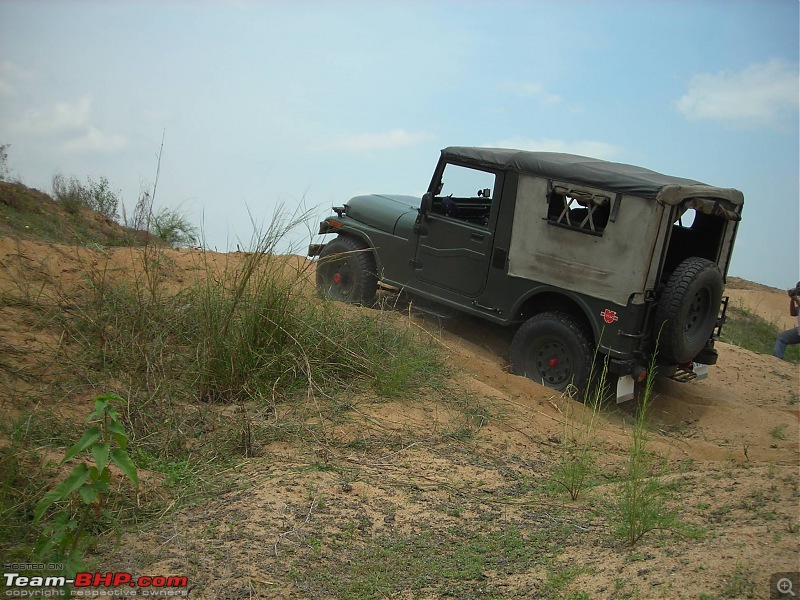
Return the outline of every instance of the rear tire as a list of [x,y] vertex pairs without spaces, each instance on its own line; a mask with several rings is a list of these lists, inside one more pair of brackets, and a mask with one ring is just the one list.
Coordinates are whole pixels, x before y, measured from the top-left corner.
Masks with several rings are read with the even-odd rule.
[[513,339],[511,347],[511,361],[513,373],[525,376],[547,387],[563,392],[571,385],[576,388],[580,398],[587,388],[593,359],[593,349],[588,336],[580,325],[568,314],[557,312],[545,312],[530,318],[519,329]]
[[713,332],[719,311],[723,288],[722,276],[717,265],[712,261],[697,257],[690,257],[680,263],[670,276],[658,302],[655,325],[659,341],[658,351],[661,359],[674,363],[681,364],[691,361],[704,349]]
[[376,264],[371,249],[361,240],[350,236],[340,235],[324,246],[320,253],[316,271],[316,282],[319,293],[326,298],[352,304],[370,305],[374,303],[377,291],[378,278],[376,272]]

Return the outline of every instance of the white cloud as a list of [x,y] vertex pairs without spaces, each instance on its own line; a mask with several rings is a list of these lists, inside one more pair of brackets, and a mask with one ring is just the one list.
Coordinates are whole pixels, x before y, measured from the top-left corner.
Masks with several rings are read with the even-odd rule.
[[48,135],[72,133],[88,126],[93,99],[91,95],[85,95],[73,103],[59,103],[43,109],[32,108],[25,111],[19,119],[9,122],[8,127],[17,132],[35,135]]
[[128,142],[127,137],[116,134],[108,134],[92,126],[88,130],[85,134],[64,143],[61,147],[62,151],[73,153],[101,153],[108,154],[113,153],[127,146]]
[[27,81],[33,77],[33,72],[27,70],[8,60],[2,60],[0,63],[0,96],[4,96],[9,97],[17,94],[17,83]]
[[511,92],[520,97],[533,98],[544,104],[557,104],[562,102],[562,96],[551,93],[545,90],[541,84],[535,83],[516,83],[507,85],[506,89]]
[[49,140],[52,145],[70,153],[113,153],[127,146],[128,140],[125,136],[104,131],[93,124],[92,114],[93,96],[87,93],[74,102],[59,102],[43,108],[30,108],[24,111],[21,116],[15,119],[5,119],[3,123],[9,130],[25,135],[41,137]]
[[520,137],[516,137],[485,144],[486,147],[492,147],[511,148],[523,150],[566,153],[587,156],[607,160],[612,160],[622,152],[622,148],[605,142],[587,140],[572,142],[555,139],[532,139]]
[[410,146],[431,139],[432,135],[426,132],[408,132],[402,129],[394,129],[386,132],[372,133],[366,133],[342,136],[322,145],[322,149],[329,150],[343,150],[356,151],[386,149]]
[[678,110],[691,120],[713,120],[733,122],[745,126],[753,126],[777,123],[782,116],[798,109],[798,91],[800,82],[797,65],[781,59],[773,59],[765,63],[751,65],[738,72],[725,71],[714,74],[697,74],[690,80],[688,92],[676,103]]

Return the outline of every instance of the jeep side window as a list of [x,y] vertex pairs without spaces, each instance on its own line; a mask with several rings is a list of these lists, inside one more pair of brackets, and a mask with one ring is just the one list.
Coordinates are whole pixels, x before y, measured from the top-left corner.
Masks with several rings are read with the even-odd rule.
[[561,186],[555,186],[548,197],[548,210],[547,219],[550,223],[564,227],[601,236],[608,222],[610,211],[610,198],[608,197],[578,189],[571,189]]
[[488,172],[452,164],[446,164],[441,179],[436,187],[436,193],[433,203],[433,212],[452,218],[482,226],[488,226],[490,212],[495,183],[495,174]]

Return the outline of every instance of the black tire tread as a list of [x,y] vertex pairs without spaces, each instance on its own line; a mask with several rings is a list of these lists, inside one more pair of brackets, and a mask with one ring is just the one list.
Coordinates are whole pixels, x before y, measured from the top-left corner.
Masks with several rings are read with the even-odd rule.
[[549,322],[566,328],[576,339],[580,346],[582,356],[578,358],[584,361],[586,374],[572,382],[581,397],[588,386],[588,379],[594,357],[592,345],[584,327],[578,324],[574,318],[566,313],[553,311],[540,313],[532,317],[523,323],[516,333],[512,341],[510,356],[513,374],[526,376],[540,383],[537,379],[526,372],[524,362],[525,347],[531,340],[530,330]]
[[[378,278],[375,258],[369,246],[361,239],[350,235],[340,234],[324,246],[319,258],[321,262],[326,258],[340,254],[349,254],[348,259],[354,261],[354,265],[359,274],[357,290],[351,303],[371,306],[375,301],[378,285]],[[316,282],[319,291],[325,295],[323,287],[324,286],[318,266]]]

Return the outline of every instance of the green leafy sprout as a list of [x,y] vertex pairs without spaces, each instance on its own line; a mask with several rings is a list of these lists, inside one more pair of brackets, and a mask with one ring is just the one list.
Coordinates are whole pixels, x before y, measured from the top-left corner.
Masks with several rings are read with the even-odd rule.
[[51,505],[78,497],[82,506],[77,516],[67,507],[52,515],[36,545],[34,551],[37,557],[63,562],[71,575],[83,567],[83,553],[78,543],[91,520],[100,516],[109,491],[111,476],[110,466],[112,462],[138,489],[138,478],[136,466],[127,452],[128,437],[119,415],[112,403],[124,401],[118,395],[109,393],[95,397],[95,409],[87,419],[87,423],[92,423],[78,442],[70,448],[62,460],[61,464],[81,454],[90,453],[94,463],[92,467],[84,461],[75,465],[69,475],[37,503],[34,513],[34,524],[39,523]]

